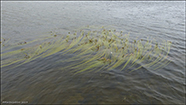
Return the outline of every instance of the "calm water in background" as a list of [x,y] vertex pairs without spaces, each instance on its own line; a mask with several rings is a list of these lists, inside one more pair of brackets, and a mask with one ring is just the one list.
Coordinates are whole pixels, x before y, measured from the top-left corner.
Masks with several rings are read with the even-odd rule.
[[55,68],[62,66],[58,64],[53,64],[54,61],[59,60],[59,57],[56,55],[32,62],[15,69],[10,69],[10,67],[2,68],[2,101],[27,101],[30,103],[41,103],[45,104],[50,103],[128,103],[135,104],[139,103],[176,104],[184,104],[185,102],[185,67],[185,21],[185,2],[104,2],[86,2],[80,1],[78,2],[2,2],[2,37],[6,39],[10,37],[11,43],[17,43],[24,40],[33,40],[46,35],[51,31],[54,31],[60,33],[65,34],[69,31],[88,25],[111,26],[126,33],[130,32],[130,37],[143,37],[150,36],[159,39],[170,40],[173,44],[169,55],[173,61],[169,65],[157,71],[153,71],[149,69],[144,68],[131,73],[119,70],[103,71],[95,74],[91,73],[74,75],[68,72],[65,72],[59,68]]

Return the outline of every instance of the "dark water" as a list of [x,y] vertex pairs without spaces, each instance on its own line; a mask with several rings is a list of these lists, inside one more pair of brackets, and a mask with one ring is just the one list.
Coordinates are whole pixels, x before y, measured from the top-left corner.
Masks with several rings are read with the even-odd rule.
[[2,2],[2,37],[10,40],[8,44],[18,43],[20,41],[28,41],[49,35],[49,31],[54,31],[59,34],[67,34],[67,32],[89,25],[102,26],[111,26],[126,33],[130,32],[131,38],[142,37],[152,37],[158,40],[162,39],[169,40],[173,43],[169,55],[172,61],[169,65],[156,71],[152,71],[151,69],[143,68],[133,72],[122,71],[115,69],[110,71],[105,70],[95,73],[87,73],[75,75],[69,71],[63,69],[63,65],[69,65],[67,64],[52,63],[69,56],[58,57],[61,55],[57,54],[41,59],[38,59],[16,68],[11,69],[11,66],[5,67],[1,69],[2,73],[2,102],[4,103],[8,101],[12,102],[16,101],[21,102],[23,101],[34,104],[81,103],[95,103],[99,104],[108,103],[146,104],[184,104],[186,92],[185,91],[185,44],[185,2],[104,2],[85,2],[81,1],[75,2],[69,2]]

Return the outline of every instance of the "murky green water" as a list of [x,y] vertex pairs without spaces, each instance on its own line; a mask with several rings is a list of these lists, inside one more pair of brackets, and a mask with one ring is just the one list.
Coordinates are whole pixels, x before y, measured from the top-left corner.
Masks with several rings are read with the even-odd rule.
[[[51,36],[51,31],[60,36],[68,35],[68,32],[72,32],[88,25],[97,27],[106,26],[121,31],[124,33],[130,33],[130,37],[132,40],[138,37],[139,38],[147,39],[147,37],[156,39],[157,40],[168,40],[172,42],[170,53],[168,55],[172,62],[168,65],[160,69],[154,71],[153,68],[149,68],[143,67],[133,72],[130,72],[126,70],[121,70],[117,68],[110,70],[103,68],[98,72],[91,72],[81,73],[74,75],[74,69],[65,67],[77,63],[72,61],[67,63],[68,58],[78,56],[75,54],[65,54],[57,53],[43,58],[39,58],[24,64],[13,69],[12,67],[21,63],[18,63],[1,68],[2,78],[2,103],[11,102],[24,102],[34,104],[61,104],[65,103],[72,104],[82,103],[86,104],[90,103],[101,104],[111,104],[115,103],[130,104],[185,104],[185,43],[185,6],[184,2],[86,2],[80,1],[78,2],[2,2],[2,47],[1,51],[3,53],[27,47],[33,48],[32,47],[40,44],[42,40],[22,46],[19,46],[6,51],[4,49],[17,45],[21,42],[27,42],[38,39],[42,39],[45,37]],[[12,58],[3,58],[2,63],[4,59],[10,59]],[[63,61],[63,63],[56,63],[59,62]],[[18,56],[12,56],[16,58]]]

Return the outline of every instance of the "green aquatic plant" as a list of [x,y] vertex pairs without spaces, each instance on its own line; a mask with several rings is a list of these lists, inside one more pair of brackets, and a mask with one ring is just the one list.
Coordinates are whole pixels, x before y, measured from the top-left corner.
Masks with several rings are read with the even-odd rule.
[[[10,66],[14,68],[30,62],[39,58],[42,59],[55,54],[59,54],[61,56],[65,56],[70,54],[74,54],[74,56],[69,57],[65,59],[59,60],[55,63],[63,64],[65,63],[70,65],[66,65],[61,68],[63,70],[69,70],[75,74],[80,73],[87,71],[93,71],[97,72],[103,69],[110,70],[114,70],[114,69],[130,71],[130,72],[141,69],[142,67],[149,68],[152,70],[156,70],[168,65],[171,61],[168,56],[171,46],[171,42],[162,40],[162,43],[158,42],[154,39],[150,38],[145,39],[141,39],[137,38],[133,40],[130,40],[129,33],[123,35],[123,31],[118,31],[115,29],[107,29],[106,27],[96,28],[89,26],[79,29],[81,31],[70,32],[66,35],[61,36],[51,32],[51,37],[44,38],[31,41],[24,41],[16,45],[9,46],[3,49],[1,54],[2,58],[2,63],[1,67]],[[38,43],[36,45],[30,46],[29,45],[34,43]],[[2,44],[7,40],[3,40]]]

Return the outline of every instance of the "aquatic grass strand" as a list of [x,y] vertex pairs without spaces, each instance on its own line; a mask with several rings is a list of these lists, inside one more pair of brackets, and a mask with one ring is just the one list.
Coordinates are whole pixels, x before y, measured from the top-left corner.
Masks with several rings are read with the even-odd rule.
[[[164,43],[161,43],[159,39],[157,43],[157,41],[151,37],[144,38],[138,39],[140,36],[136,38],[129,38],[133,35],[126,34],[122,34],[124,33],[115,29],[109,29],[109,27],[103,27],[90,26],[86,27],[82,27],[75,31],[69,31],[67,35],[60,36],[52,33],[51,37],[40,39],[33,40],[29,42],[25,45],[8,45],[8,43],[5,43],[7,47],[3,51],[1,55],[3,58],[2,67],[6,67],[15,64],[17,64],[12,67],[17,67],[38,59],[43,59],[50,56],[52,57],[56,54],[58,57],[58,61],[52,63],[57,63],[61,65],[61,70],[68,70],[76,74],[90,72],[98,72],[103,69],[110,70],[115,70],[115,69],[123,71],[128,71],[132,72],[133,71],[138,70],[143,67],[150,68],[153,70],[156,70],[165,66],[169,64],[170,62],[168,53],[169,54],[171,46],[171,42],[160,40]],[[31,45],[36,43],[36,45],[32,46]]]

